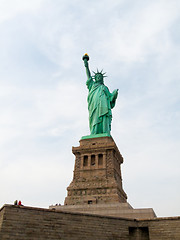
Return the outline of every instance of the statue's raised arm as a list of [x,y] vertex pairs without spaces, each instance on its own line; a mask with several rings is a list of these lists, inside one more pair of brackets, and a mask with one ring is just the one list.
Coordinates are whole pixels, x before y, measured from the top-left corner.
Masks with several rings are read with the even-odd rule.
[[112,114],[111,110],[115,105],[118,94],[118,89],[114,90],[111,94],[107,86],[104,85],[104,79],[105,75],[106,74],[101,71],[93,72],[95,76],[91,76],[91,75],[88,64],[89,57],[86,53],[82,59],[83,59],[86,70],[87,78],[88,78],[86,84],[88,88],[89,92],[88,97],[89,122],[89,125],[91,133],[90,137],[107,136],[111,136],[110,134],[111,128]]
[[87,53],[83,56],[82,60],[83,58],[85,68],[86,68],[87,79],[88,79],[92,76],[91,75],[88,64],[89,58],[88,54]]

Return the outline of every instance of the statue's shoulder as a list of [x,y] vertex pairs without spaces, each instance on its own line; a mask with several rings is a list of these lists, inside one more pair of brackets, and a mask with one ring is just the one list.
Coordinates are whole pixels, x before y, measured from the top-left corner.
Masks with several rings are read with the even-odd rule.
[[109,92],[109,88],[105,85],[103,83],[103,86],[104,90]]

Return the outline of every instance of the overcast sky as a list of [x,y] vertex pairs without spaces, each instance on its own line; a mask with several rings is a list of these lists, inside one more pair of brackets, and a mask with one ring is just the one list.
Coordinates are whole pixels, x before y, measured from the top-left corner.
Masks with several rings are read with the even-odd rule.
[[90,70],[104,69],[108,77],[104,80],[111,92],[119,87],[119,94],[116,105],[113,110],[112,135],[124,159],[122,170],[124,189],[128,196],[128,202],[135,208],[152,207],[158,216],[173,216],[180,215],[180,73],[180,0],[174,0],[73,0],[0,0],[0,207],[7,203],[12,205],[15,199],[21,200],[24,205],[48,208],[50,204],[63,203],[66,196],[66,188],[72,180],[75,159],[72,153],[72,146],[78,146],[82,136],[89,135],[87,101],[86,75],[82,59],[83,54],[87,52],[90,57]]

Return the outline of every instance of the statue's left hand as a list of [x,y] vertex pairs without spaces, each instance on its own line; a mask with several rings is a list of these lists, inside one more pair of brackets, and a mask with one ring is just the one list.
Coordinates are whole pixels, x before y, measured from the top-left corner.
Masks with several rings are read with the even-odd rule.
[[113,91],[114,98],[116,99],[118,95],[118,90],[120,89],[117,89]]
[[118,95],[118,90],[120,89],[117,89],[113,91],[111,95],[111,107],[112,109],[115,105],[116,100]]

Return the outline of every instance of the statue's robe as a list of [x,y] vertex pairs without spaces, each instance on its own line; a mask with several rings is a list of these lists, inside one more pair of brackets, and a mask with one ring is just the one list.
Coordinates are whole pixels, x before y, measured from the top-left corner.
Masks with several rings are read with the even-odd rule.
[[91,134],[95,134],[106,133],[110,135],[111,128],[112,114],[111,110],[115,105],[116,98],[114,92],[110,94],[108,87],[107,87],[102,83],[100,83],[93,80],[91,76],[87,81],[86,84],[88,88],[89,92],[87,102],[88,100],[89,120],[89,125],[91,133]]

